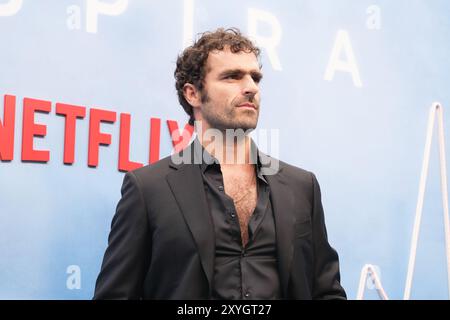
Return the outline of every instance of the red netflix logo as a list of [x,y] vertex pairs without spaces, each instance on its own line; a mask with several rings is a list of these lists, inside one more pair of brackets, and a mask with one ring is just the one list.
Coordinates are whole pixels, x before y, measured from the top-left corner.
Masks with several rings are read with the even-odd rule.
[[[47,133],[47,128],[46,124],[35,123],[34,116],[36,112],[50,114],[52,110],[52,101],[24,98],[23,105],[21,161],[47,163],[50,159],[51,150],[35,150],[33,143],[35,137],[45,137]],[[88,155],[87,165],[94,168],[98,166],[100,146],[107,146],[111,145],[113,138],[111,134],[100,132],[101,123],[115,124],[117,120],[117,113],[113,111],[92,108],[88,110],[89,116]],[[70,165],[74,163],[75,155],[75,142],[77,122],[86,119],[87,107],[61,103],[56,103],[55,114],[64,117],[65,121],[63,164]],[[4,95],[4,106],[3,119],[0,118],[0,161],[13,161],[15,140],[14,133],[16,121],[16,97],[12,95]],[[131,115],[127,113],[120,113],[119,118],[120,124],[118,166],[119,171],[129,171],[143,166],[143,163],[130,160],[130,137]],[[177,121],[167,120],[167,124],[175,151],[178,151],[186,147],[193,133],[193,127],[187,124],[180,135]],[[159,160],[161,124],[161,118],[150,118],[149,163],[153,163]]]

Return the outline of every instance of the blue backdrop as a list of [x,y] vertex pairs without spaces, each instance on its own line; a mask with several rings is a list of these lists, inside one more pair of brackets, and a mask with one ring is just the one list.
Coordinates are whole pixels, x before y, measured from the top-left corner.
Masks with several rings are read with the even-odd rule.
[[[450,108],[450,3],[445,0],[373,0],[225,1],[187,0],[165,1],[123,0],[22,0],[0,0],[0,95],[0,120],[4,118],[3,95],[16,95],[14,160],[0,162],[0,299],[88,299],[92,297],[116,204],[119,199],[123,173],[117,170],[120,121],[101,124],[101,130],[112,135],[111,145],[101,147],[98,168],[87,167],[89,109],[97,108],[132,114],[130,159],[148,163],[150,117],[161,118],[161,157],[171,154],[172,147],[166,120],[176,120],[181,128],[188,121],[176,97],[173,75],[177,55],[196,33],[221,27],[237,27],[257,40],[262,47],[263,72],[260,128],[280,130],[279,156],[282,160],[314,172],[321,185],[329,239],[340,254],[342,282],[350,298],[355,298],[361,269],[367,262],[378,266],[383,286],[391,299],[402,299],[405,281],[426,136],[428,112],[432,102],[440,100],[444,109],[445,137],[449,134],[449,118],[445,108]],[[432,150],[411,299],[448,299],[447,280],[438,150],[435,138]],[[36,113],[34,122],[47,125],[47,136],[34,139],[34,148],[51,151],[48,163],[21,162],[22,113],[24,97],[52,101],[51,113]],[[87,107],[86,117],[77,121],[74,165],[63,165],[64,118],[55,114],[55,102],[63,102]],[[377,298],[375,291],[367,287],[366,298]]]

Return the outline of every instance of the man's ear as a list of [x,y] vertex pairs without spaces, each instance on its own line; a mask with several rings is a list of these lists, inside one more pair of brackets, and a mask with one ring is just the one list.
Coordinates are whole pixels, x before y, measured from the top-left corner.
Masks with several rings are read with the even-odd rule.
[[201,95],[200,93],[194,85],[190,83],[186,83],[183,87],[183,94],[186,100],[192,107],[197,108],[201,106]]

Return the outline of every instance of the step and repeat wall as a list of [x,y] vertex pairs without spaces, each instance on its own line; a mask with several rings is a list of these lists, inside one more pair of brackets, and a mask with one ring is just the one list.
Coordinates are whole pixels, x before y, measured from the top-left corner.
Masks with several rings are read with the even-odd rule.
[[[410,269],[410,299],[448,299],[447,264],[444,219],[447,205],[445,160],[450,124],[450,3],[445,0],[345,0],[251,1],[173,0],[0,0],[0,299],[88,299],[92,297],[120,190],[124,172],[153,162],[172,153],[174,144],[171,132],[189,132],[186,115],[177,100],[173,74],[177,56],[199,33],[221,27],[237,27],[261,47],[264,78],[261,84],[262,103],[258,129],[276,133],[277,144],[266,151],[287,162],[315,173],[321,185],[329,239],[339,253],[342,282],[350,298],[379,299],[378,291],[371,278],[378,277],[388,299],[403,299]],[[369,270],[367,279],[360,282],[361,270]],[[410,264],[411,246],[416,259]],[[416,222],[416,213],[421,213],[420,224]],[[419,237],[416,246],[413,229]]]

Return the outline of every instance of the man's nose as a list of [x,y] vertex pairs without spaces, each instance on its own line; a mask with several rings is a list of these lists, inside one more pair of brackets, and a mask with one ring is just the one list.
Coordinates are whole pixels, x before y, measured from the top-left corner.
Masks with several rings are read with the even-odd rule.
[[259,86],[258,85],[250,75],[245,75],[247,76],[243,77],[243,91],[244,95],[255,95],[257,94],[259,90]]

